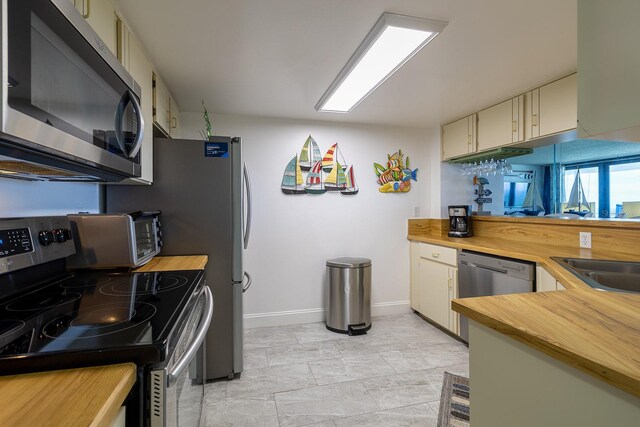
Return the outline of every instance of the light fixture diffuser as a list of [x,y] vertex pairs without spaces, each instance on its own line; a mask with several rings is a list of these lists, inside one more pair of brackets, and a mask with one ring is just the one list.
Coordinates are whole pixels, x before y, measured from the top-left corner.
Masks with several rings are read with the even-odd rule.
[[348,113],[405,63],[441,32],[448,23],[444,22],[388,13],[383,13],[372,29],[341,71],[315,107],[316,111]]

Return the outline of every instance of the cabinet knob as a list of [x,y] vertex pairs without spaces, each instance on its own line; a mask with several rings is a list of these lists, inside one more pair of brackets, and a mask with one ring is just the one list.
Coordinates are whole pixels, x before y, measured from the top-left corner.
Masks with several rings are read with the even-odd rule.
[[439,258],[440,254],[436,252],[432,252],[432,256],[435,258]]

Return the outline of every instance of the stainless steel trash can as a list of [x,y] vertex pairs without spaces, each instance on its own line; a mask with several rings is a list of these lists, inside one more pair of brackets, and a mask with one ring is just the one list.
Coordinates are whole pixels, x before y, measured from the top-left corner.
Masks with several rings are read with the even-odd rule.
[[328,294],[326,310],[326,328],[332,331],[352,335],[364,334],[371,326],[371,259],[345,257],[328,260],[326,264],[328,283]]

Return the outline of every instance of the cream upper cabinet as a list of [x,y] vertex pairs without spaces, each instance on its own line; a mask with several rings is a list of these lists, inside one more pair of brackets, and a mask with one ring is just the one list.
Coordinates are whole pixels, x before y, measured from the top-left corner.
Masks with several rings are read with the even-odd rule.
[[165,135],[170,136],[170,131],[171,114],[170,111],[170,94],[165,84],[156,73],[153,73],[153,119],[155,124]]
[[118,18],[115,12],[113,5],[110,0],[72,0],[77,10],[82,14],[93,29],[115,56],[117,54],[118,40]]
[[177,103],[160,77],[154,72],[154,93],[153,97],[154,115],[154,122],[161,132],[169,137],[176,138],[180,136],[179,128],[180,118],[180,110]]
[[525,94],[525,139],[541,137],[576,128],[577,120],[577,73],[568,76],[535,89]]
[[481,151],[523,141],[524,139],[524,96],[520,95],[481,111],[478,114],[477,135],[478,133],[478,151]]
[[637,20],[640,15],[640,2],[636,0],[618,0],[614,2],[603,0],[577,1],[578,36],[578,137],[583,138],[594,136],[598,139],[605,139],[631,141],[640,141],[640,86],[638,79],[640,72],[640,27]]
[[169,94],[169,115],[170,119],[169,128],[169,133],[172,138],[180,138],[180,110],[179,106],[171,94]]
[[473,114],[448,124],[442,127],[442,156],[443,160],[465,155],[476,151],[476,129],[477,115]]
[[455,333],[459,333],[459,315],[451,309],[451,300],[458,297],[457,278],[457,253],[455,249],[423,243],[411,242],[411,307],[434,322]]
[[141,157],[141,177],[134,180],[140,183],[152,184],[153,180],[153,109],[152,88],[153,84],[152,79],[152,64],[147,58],[141,46],[135,38],[127,30],[128,38],[128,53],[129,71],[133,78],[141,87],[141,98],[140,102],[145,126],[144,137],[140,153]]

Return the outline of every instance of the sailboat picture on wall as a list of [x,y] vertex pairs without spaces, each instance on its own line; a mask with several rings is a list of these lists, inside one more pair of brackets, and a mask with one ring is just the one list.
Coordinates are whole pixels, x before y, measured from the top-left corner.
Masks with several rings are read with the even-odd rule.
[[281,187],[283,193],[288,194],[305,194],[305,189],[304,182],[300,164],[298,160],[298,156],[294,155],[287,165],[283,177]]
[[307,171],[311,170],[314,165],[322,159],[320,150],[315,140],[309,135],[302,148],[299,159],[300,167],[302,171]]
[[580,176],[580,170],[577,169],[575,178],[566,207],[563,209],[563,213],[570,213],[582,216],[589,216],[592,214],[590,205],[586,198]]
[[285,169],[281,186],[283,194],[322,194],[328,191],[339,192],[344,195],[356,195],[359,191],[355,178],[353,165],[347,165],[337,143],[332,145],[322,158],[316,141],[309,135],[303,146],[299,157],[295,156],[290,160]]

